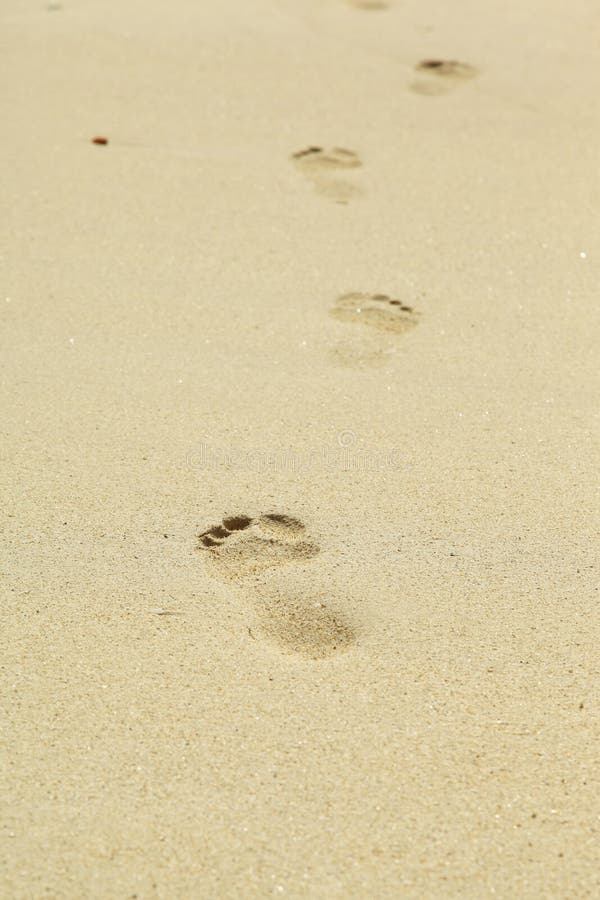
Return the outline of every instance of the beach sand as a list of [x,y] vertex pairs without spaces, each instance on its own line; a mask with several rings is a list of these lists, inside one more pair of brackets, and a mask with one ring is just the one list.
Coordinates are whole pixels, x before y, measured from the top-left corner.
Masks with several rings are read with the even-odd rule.
[[597,149],[600,129],[597,71],[598,11],[585,0],[502,2],[291,0],[40,2],[5,1],[1,16],[2,127],[3,663],[2,896],[13,898],[290,898],[591,897],[600,894],[598,535],[600,336]]

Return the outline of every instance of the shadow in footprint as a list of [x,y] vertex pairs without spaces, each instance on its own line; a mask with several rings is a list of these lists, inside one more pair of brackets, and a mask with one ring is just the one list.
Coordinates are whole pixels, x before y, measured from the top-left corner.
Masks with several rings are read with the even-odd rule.
[[[269,513],[254,518],[246,515],[229,516],[200,534],[198,547],[206,553],[209,572],[220,579],[243,587],[247,579],[252,579],[268,570],[311,559],[319,553],[319,546],[307,535],[305,525],[298,519],[285,514]],[[267,582],[259,588],[250,588],[249,593],[253,600],[264,635],[283,650],[296,653],[314,659],[327,657],[351,645],[357,639],[354,629],[341,615],[331,612],[321,597],[304,597],[300,583],[296,594],[278,590]]]
[[433,59],[424,59],[415,66],[417,77],[411,82],[410,87],[414,92],[427,96],[437,96],[445,93],[462,82],[470,80],[478,74],[478,69],[468,64],[455,60]]
[[292,159],[297,168],[307,177],[311,180],[317,192],[340,204],[346,204],[354,197],[360,194],[359,187],[346,179],[339,177],[340,173],[360,168],[362,163],[358,156],[351,150],[336,147],[328,149],[318,146],[311,146],[305,149],[292,154]]

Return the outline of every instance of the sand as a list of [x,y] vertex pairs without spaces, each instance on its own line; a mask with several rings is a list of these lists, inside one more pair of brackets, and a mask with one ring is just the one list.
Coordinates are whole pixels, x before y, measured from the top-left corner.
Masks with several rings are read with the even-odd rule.
[[2,132],[3,660],[2,896],[13,898],[290,898],[591,897],[599,895],[598,640],[599,286],[597,8],[584,0],[346,2],[338,0],[27,2],[6,0],[1,10]]

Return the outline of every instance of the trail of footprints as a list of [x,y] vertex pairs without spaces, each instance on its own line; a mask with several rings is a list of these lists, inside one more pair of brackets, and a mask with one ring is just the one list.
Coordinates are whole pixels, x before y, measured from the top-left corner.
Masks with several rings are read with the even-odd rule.
[[[281,649],[312,659],[324,658],[350,648],[356,640],[356,630],[346,618],[333,610],[323,600],[325,595],[309,596],[300,587],[291,595],[265,583],[262,573],[311,560],[321,551],[300,520],[287,514],[267,513],[254,517],[244,514],[227,517],[198,535],[198,548],[205,554],[208,572],[221,580],[243,587],[253,598],[263,634]],[[340,204],[346,204],[362,192],[354,174],[362,167],[362,161],[354,151],[339,147],[325,147],[313,145],[292,154],[292,160],[299,171],[310,180],[318,193]],[[412,306],[385,294],[350,292],[339,296],[330,310],[331,316],[341,323],[367,326],[373,334],[402,335],[414,328],[419,320],[419,312]],[[454,60],[424,59],[415,66],[417,76],[409,86],[414,92],[428,96],[439,95],[479,74],[473,66]],[[393,347],[376,339],[372,343],[340,342],[332,352],[337,362],[346,365],[380,364]],[[389,5],[383,0],[345,0],[350,5],[362,9],[385,9]]]
[[306,528],[300,520],[285,514],[267,513],[254,518],[246,515],[226,517],[218,524],[210,527],[199,535],[199,549],[205,552],[210,573],[222,580],[244,586],[253,599],[263,634],[282,649],[313,659],[325,658],[350,647],[356,639],[355,630],[345,618],[331,610],[321,595],[305,595],[300,587],[291,596],[262,581],[260,587],[253,586],[256,576],[268,570],[311,559],[319,553],[320,548],[306,533]]
[[[364,164],[356,152],[347,148],[312,145],[291,154],[291,159],[299,171],[310,180],[317,192],[339,204],[346,204],[361,194],[361,188],[352,174]],[[427,96],[435,96],[443,94],[462,83],[472,79],[478,74],[478,70],[469,64],[455,60],[431,58],[422,60],[415,65],[416,76],[409,86],[413,92]],[[375,5],[362,5],[362,8],[383,8]]]
[[[318,193],[340,204],[346,204],[359,195],[362,191],[355,179],[347,177],[362,166],[362,161],[356,152],[347,148],[312,145],[291,154],[291,158],[297,169],[309,179]],[[435,96],[443,94],[462,83],[470,80],[478,74],[478,70],[473,66],[457,60],[433,58],[422,59],[415,66],[416,76],[409,86],[413,92],[427,96]],[[348,0],[351,4],[364,9],[384,9],[386,5],[375,0]]]

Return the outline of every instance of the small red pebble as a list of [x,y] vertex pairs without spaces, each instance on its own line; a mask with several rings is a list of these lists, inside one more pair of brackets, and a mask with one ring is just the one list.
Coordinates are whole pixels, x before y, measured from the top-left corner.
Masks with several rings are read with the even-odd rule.
[[92,143],[100,145],[107,145],[109,140],[105,137],[99,136],[97,136],[92,138]]

